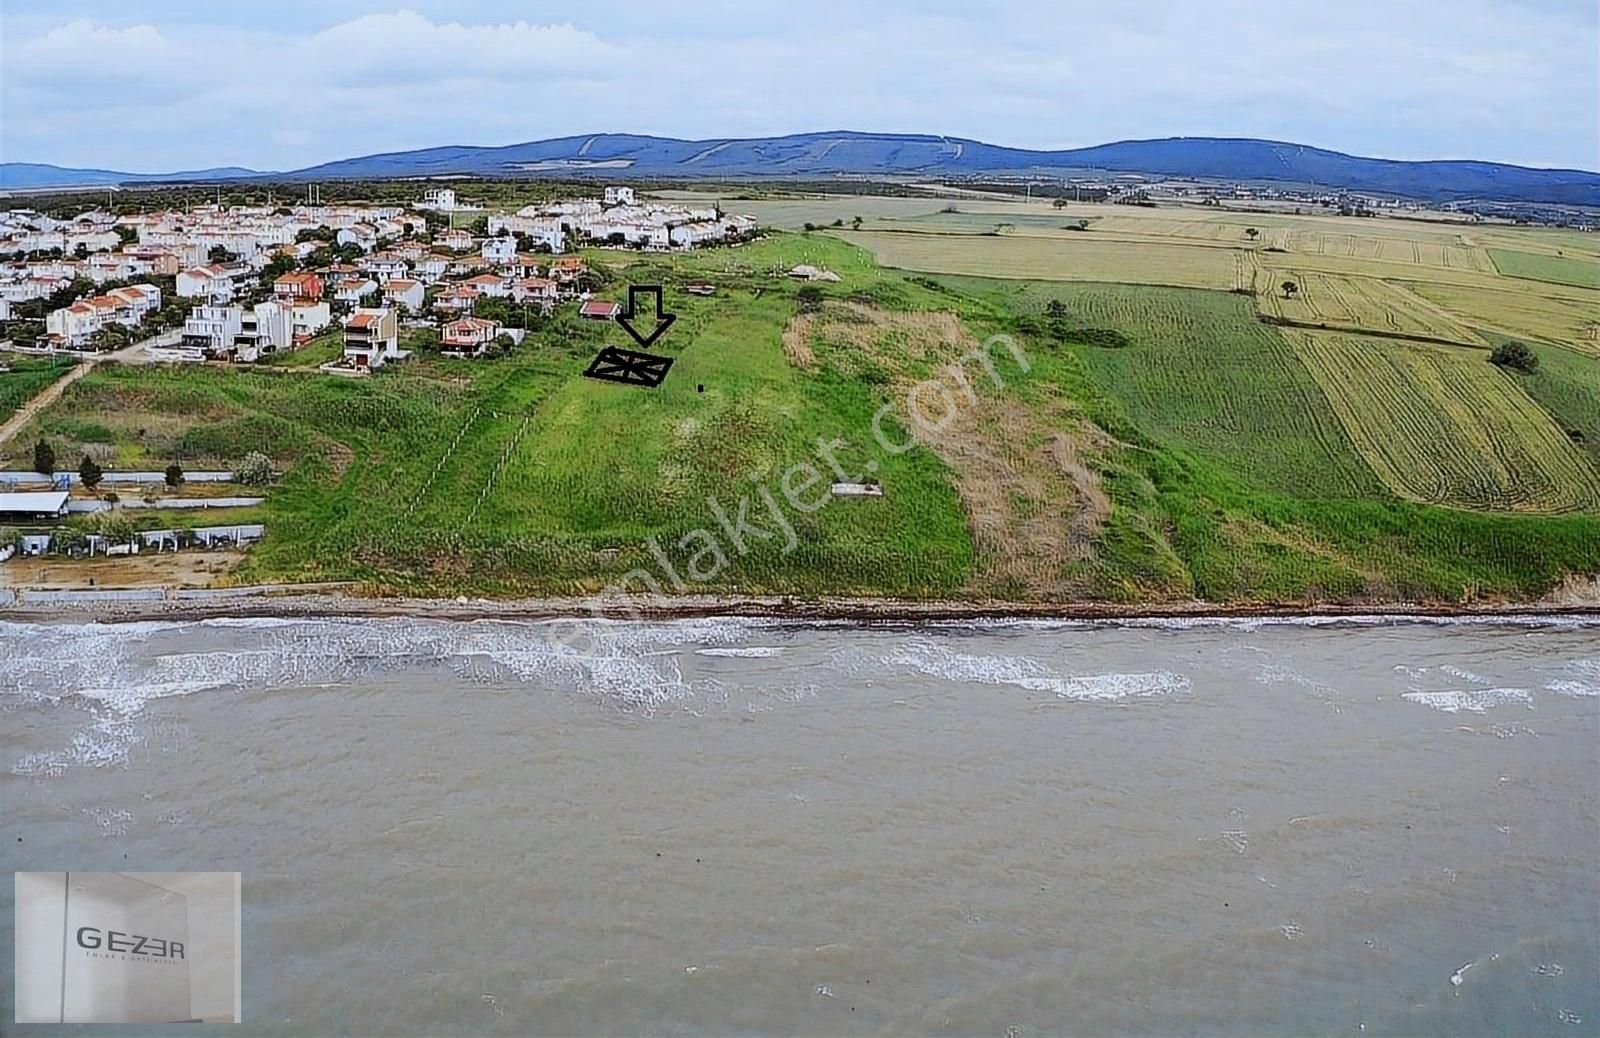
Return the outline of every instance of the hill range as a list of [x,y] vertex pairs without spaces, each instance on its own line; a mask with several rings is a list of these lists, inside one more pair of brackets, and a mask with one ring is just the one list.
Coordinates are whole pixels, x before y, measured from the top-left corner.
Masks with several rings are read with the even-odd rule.
[[1472,160],[1405,161],[1369,158],[1291,143],[1249,139],[1189,137],[1128,141],[1068,150],[1028,150],[945,136],[837,131],[762,138],[690,140],[628,134],[571,136],[495,147],[445,146],[348,158],[291,171],[262,171],[233,167],[163,173],[136,173],[24,163],[0,163],[0,188],[14,190],[181,181],[370,179],[463,175],[503,177],[519,176],[693,178],[879,176],[963,177],[987,174],[1068,175],[1090,171],[1278,183],[1388,194],[1438,203],[1471,199],[1542,204],[1600,206],[1600,172],[1564,169],[1541,169]]

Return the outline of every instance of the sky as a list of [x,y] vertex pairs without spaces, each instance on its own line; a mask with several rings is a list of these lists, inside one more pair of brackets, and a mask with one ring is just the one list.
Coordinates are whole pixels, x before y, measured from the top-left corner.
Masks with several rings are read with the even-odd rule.
[[754,0],[529,2],[408,0],[401,6],[345,0],[282,0],[252,4],[109,0],[5,0],[0,9],[0,159],[156,173],[226,165],[285,171],[337,158],[447,144],[495,145],[593,132],[631,132],[690,138],[762,136],[837,129],[944,134],[1015,147],[1066,148],[1134,138],[1213,135],[1270,138],[1392,159],[1467,158],[1600,170],[1600,6],[1593,0],[1208,0],[1075,3],[1058,0],[815,0],[766,4]]

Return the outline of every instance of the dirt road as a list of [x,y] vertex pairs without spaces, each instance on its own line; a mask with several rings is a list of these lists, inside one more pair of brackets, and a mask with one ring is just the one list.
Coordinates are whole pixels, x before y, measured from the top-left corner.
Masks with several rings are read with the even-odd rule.
[[14,414],[0,424],[0,448],[4,446],[31,421],[34,416],[60,398],[66,388],[89,372],[94,365],[94,361],[82,361],[19,407]]
[[149,363],[150,359],[145,352],[145,347],[165,345],[174,340],[177,333],[168,331],[131,344],[118,350],[86,358],[18,408],[14,414],[0,424],[0,447],[4,447],[33,417],[59,399],[68,386],[84,376],[95,364],[109,362],[132,364]]

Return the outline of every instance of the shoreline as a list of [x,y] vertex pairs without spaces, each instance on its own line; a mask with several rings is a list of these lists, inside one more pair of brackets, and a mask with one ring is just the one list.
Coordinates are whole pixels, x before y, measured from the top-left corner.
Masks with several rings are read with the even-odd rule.
[[1545,601],[1467,606],[1420,602],[1360,603],[1224,603],[1204,601],[1146,604],[1079,602],[1058,603],[897,599],[865,597],[802,598],[770,595],[710,595],[636,596],[628,604],[596,609],[592,599],[575,597],[516,598],[512,599],[380,597],[282,587],[223,589],[215,596],[116,599],[119,589],[54,594],[74,596],[0,605],[0,621],[29,623],[84,622],[196,621],[227,618],[248,619],[406,618],[454,621],[493,620],[522,621],[589,619],[664,621],[716,617],[762,618],[805,622],[882,623],[1019,620],[1116,623],[1161,620],[1247,620],[1338,619],[1501,620],[1512,618],[1592,617],[1600,624],[1600,601]]

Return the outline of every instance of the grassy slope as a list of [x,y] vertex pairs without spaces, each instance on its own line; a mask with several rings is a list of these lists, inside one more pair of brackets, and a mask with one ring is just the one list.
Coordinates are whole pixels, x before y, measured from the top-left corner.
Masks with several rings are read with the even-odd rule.
[[[1023,337],[1034,369],[1004,388],[1013,405],[1092,420],[1112,438],[1091,461],[1115,506],[1087,563],[1091,596],[1132,602],[1199,595],[1220,600],[1535,597],[1569,571],[1600,572],[1600,516],[1504,517],[1404,503],[1390,497],[1356,454],[1308,375],[1241,295],[1121,286],[923,278],[875,268],[867,254],[827,236],[780,236],[749,247],[661,259],[604,254],[637,282],[663,278],[681,322],[660,345],[678,360],[663,388],[646,392],[579,378],[599,339],[621,340],[595,326],[563,325],[558,344],[525,348],[508,360],[460,363],[425,357],[367,380],[211,369],[102,368],[79,384],[41,422],[58,439],[97,425],[123,457],[152,463],[178,453],[192,466],[263,448],[289,471],[266,505],[269,539],[250,554],[245,579],[355,578],[416,592],[557,593],[597,587],[640,565],[661,574],[644,541],[655,536],[683,571],[678,539],[696,526],[716,529],[706,496],[725,504],[811,454],[817,437],[844,437],[851,468],[878,459],[888,496],[878,501],[837,501],[798,522],[802,545],[789,557],[769,543],[733,560],[710,587],[756,591],[958,595],[975,568],[973,546],[948,467],[927,449],[892,457],[866,447],[873,412],[889,398],[886,382],[829,366],[803,373],[784,360],[780,331],[796,309],[794,283],[762,274],[804,260],[834,268],[845,280],[823,291],[895,310],[955,309],[974,336],[1005,328],[1059,296],[1087,326],[1121,329],[1134,344],[1118,351]],[[702,276],[720,285],[716,299],[696,300],[671,287]],[[520,429],[519,445],[480,507],[477,495]]]

